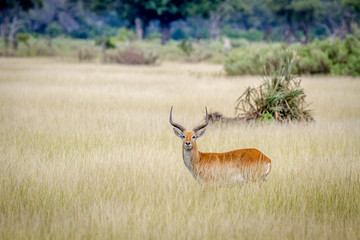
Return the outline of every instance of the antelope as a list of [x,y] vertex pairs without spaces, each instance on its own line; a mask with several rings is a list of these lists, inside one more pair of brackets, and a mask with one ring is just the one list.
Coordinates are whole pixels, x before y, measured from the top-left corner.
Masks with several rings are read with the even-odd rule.
[[254,148],[246,149],[240,149],[223,153],[205,153],[199,151],[196,142],[197,139],[204,135],[207,126],[209,121],[208,116],[207,109],[205,106],[206,114],[206,118],[205,123],[199,125],[192,129],[192,131],[188,131],[180,124],[173,122],[172,117],[172,111],[173,107],[171,107],[169,120],[175,134],[183,140],[182,147],[183,160],[187,169],[188,169],[194,178],[202,182],[207,182],[213,180],[221,180],[241,182],[246,182],[249,180],[257,181],[258,180],[265,180],[271,169],[271,160],[260,151]]

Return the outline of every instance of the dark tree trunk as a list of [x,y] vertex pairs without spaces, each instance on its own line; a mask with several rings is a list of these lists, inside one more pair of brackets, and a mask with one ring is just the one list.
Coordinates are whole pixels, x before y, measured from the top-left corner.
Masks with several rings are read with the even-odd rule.
[[6,35],[4,39],[5,52],[5,56],[8,56],[9,54],[9,39]]
[[301,42],[305,44],[308,43],[310,35],[310,24],[305,22],[302,22],[300,25],[300,27],[302,31],[304,34],[304,39],[301,40]]
[[13,50],[16,52],[18,49],[18,40],[15,36],[12,40]]
[[294,25],[292,19],[292,15],[291,13],[287,13],[286,16],[286,23],[283,32],[283,41],[286,42],[290,43],[295,42],[296,38],[295,30],[294,29]]
[[5,14],[4,15],[6,16],[3,16],[4,21],[3,22],[1,25],[1,33],[0,33],[2,38],[6,38],[7,37],[7,33],[9,25],[10,19],[8,18],[10,17]]
[[283,41],[286,42],[291,43],[295,42],[296,38],[294,28],[292,25],[293,24],[288,23],[290,24],[286,24],[284,28],[283,35]]
[[268,41],[272,40],[271,39],[272,31],[273,30],[271,25],[270,24],[266,24],[264,28],[264,39]]
[[351,26],[351,12],[347,9],[343,12],[343,16],[344,16],[341,21],[340,32],[340,39],[344,39],[348,33],[349,34],[352,33]]
[[24,42],[25,46],[26,44],[27,50],[27,55],[30,56],[30,44],[28,42]]
[[8,31],[10,20],[9,16],[4,13],[3,19],[4,19],[2,24],[1,25],[1,36],[4,40],[5,53],[6,57],[9,53],[9,42]]
[[215,12],[211,12],[210,15],[210,24],[209,31],[210,39],[213,39],[219,41],[220,39],[220,15]]
[[52,56],[55,56],[55,51],[52,45],[52,37],[48,36],[45,38],[47,39],[47,43],[48,47],[50,50]]
[[135,28],[136,38],[142,40],[144,35],[144,29],[143,22],[138,16],[135,20]]
[[164,22],[166,21],[162,22],[161,23],[161,44],[164,45],[170,38],[170,22]]
[[12,20],[11,24],[9,24],[9,28],[8,35],[9,42],[11,42],[14,51],[17,51],[18,47],[18,41],[16,37],[16,33],[17,33],[21,26],[21,21],[19,21],[17,16],[14,16]]

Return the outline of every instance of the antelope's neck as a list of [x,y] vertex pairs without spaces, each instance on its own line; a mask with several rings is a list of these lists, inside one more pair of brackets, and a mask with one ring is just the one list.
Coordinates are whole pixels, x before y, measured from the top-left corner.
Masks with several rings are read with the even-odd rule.
[[184,163],[187,168],[196,179],[196,174],[194,170],[197,163],[199,162],[200,154],[196,146],[192,146],[194,147],[190,150],[186,150],[183,146],[183,157]]

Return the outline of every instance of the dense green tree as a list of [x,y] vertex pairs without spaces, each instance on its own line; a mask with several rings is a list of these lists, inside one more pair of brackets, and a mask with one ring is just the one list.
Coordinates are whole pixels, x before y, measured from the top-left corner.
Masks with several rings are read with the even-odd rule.
[[275,27],[277,23],[273,13],[269,9],[263,2],[262,0],[251,0],[243,11],[237,11],[233,13],[227,22],[236,27],[240,29],[245,30],[256,29],[264,32],[264,40],[270,40],[271,38],[273,27]]
[[181,19],[184,19],[194,13],[193,9],[200,0],[149,0],[145,1],[139,0],[105,0],[107,1],[94,0],[84,1],[84,4],[89,8],[99,13],[110,8],[116,10],[121,18],[128,20],[129,24],[136,27],[136,31],[138,36],[143,34],[139,34],[139,28],[142,28],[141,31],[147,26],[150,21],[157,20],[160,22],[162,44],[168,41],[170,37],[170,24],[174,21]]
[[357,13],[360,13],[360,1],[358,0],[342,0],[342,3],[344,7],[346,7],[350,8]]
[[[15,35],[25,25],[34,32],[46,33],[47,25],[56,21],[63,29],[64,34],[71,34],[72,36],[93,37],[104,35],[108,36],[116,34],[117,28],[124,26],[135,27],[136,36],[141,39],[150,23],[157,21],[160,25],[162,44],[170,38],[170,30],[176,30],[184,35],[193,37],[219,39],[222,27],[226,26],[239,35],[241,30],[252,31],[260,31],[264,33],[264,39],[269,40],[275,35],[277,40],[281,34],[283,41],[291,42],[298,41],[306,42],[318,36],[345,39],[346,35],[352,32],[352,27],[360,22],[360,0],[354,0],[208,0],[96,0],[44,0],[44,7],[40,10],[27,11],[42,5],[42,0],[1,0],[0,5],[0,12],[1,36],[5,38],[6,45],[16,40]],[[108,21],[111,16],[112,22]],[[172,25],[173,21],[178,23]]]
[[0,3],[0,11],[1,33],[1,37],[6,37],[8,33],[13,35],[17,32],[15,31],[14,33],[14,29],[7,29],[10,27],[14,28],[18,23],[19,14],[23,11],[27,11],[30,9],[37,7],[41,7],[42,5],[42,0],[1,0]]
[[209,19],[209,34],[211,39],[215,39],[219,40],[220,36],[220,29],[224,22],[232,18],[235,13],[242,14],[240,13],[250,12],[250,5],[249,7],[250,0],[217,0],[211,1],[207,0],[203,0],[198,2],[194,7],[191,12],[195,15],[197,14]]
[[15,36],[19,30],[23,23],[19,18],[21,13],[25,12],[33,8],[42,6],[42,0],[0,0],[0,21],[1,25],[0,30],[0,36],[5,39],[5,43],[6,53],[8,50],[8,48],[10,41],[13,45],[14,49],[17,49],[17,39]]
[[292,1],[289,7],[292,9],[293,13],[293,22],[294,22],[298,24],[298,29],[303,32],[305,38],[304,38],[303,42],[307,43],[309,40],[310,33],[311,27],[317,19],[318,14],[317,11],[319,9],[321,5],[321,1],[319,0],[299,0],[295,1]]
[[296,33],[298,29],[303,32],[305,37],[304,42],[308,42],[309,38],[311,25],[315,22],[318,15],[317,11],[321,6],[321,0],[264,0],[264,2],[269,8],[278,18],[279,22],[283,24],[284,27],[283,32],[283,40],[286,41],[291,42],[295,41],[297,36]]
[[327,37],[333,38],[338,37],[341,39],[345,39],[346,35],[352,32],[351,23],[356,21],[356,17],[359,17],[359,12],[356,11],[356,3],[360,1],[342,0],[323,0],[321,6],[318,10],[319,16],[316,22],[315,21],[315,26],[322,28],[325,32]]
[[[345,23],[342,25],[345,25],[345,31],[352,32],[351,23],[352,21],[356,16],[353,15],[357,15],[358,18],[360,14],[360,0],[342,0],[342,6],[344,19]],[[360,21],[359,17],[357,22],[359,27],[360,27]]]
[[160,22],[161,34],[161,41],[163,44],[169,40],[170,36],[170,24],[174,21],[185,18],[195,13],[193,10],[200,1],[198,0],[150,0],[146,1],[136,0],[123,0],[117,5],[119,6],[118,11],[121,15],[135,25],[137,20],[143,22],[143,26],[147,25],[149,21],[153,20],[157,20]]

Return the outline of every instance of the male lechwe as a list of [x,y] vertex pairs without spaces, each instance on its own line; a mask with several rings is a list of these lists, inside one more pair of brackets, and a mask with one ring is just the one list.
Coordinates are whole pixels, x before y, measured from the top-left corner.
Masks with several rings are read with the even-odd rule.
[[204,134],[209,121],[207,110],[206,108],[206,119],[205,123],[195,127],[191,131],[187,131],[183,126],[172,121],[172,111],[173,107],[171,107],[170,114],[170,122],[173,127],[174,133],[183,140],[182,149],[184,163],[195,179],[202,181],[217,180],[235,181],[264,180],[271,170],[271,160],[260,151],[254,148],[246,149],[240,149],[223,153],[208,153],[200,152],[195,141]]

